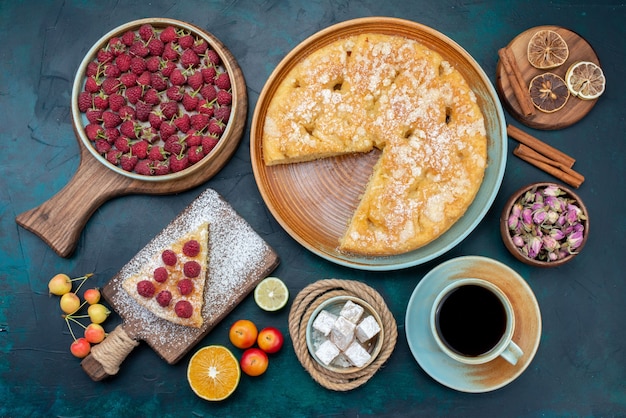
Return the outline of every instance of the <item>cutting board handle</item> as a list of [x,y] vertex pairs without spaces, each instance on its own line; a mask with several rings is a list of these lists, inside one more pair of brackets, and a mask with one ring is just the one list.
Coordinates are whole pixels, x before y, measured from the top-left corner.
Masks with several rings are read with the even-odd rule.
[[63,189],[51,198],[39,206],[16,216],[16,222],[21,226],[37,235],[62,257],[69,257],[76,247],[81,233],[88,220],[95,210],[106,201],[115,196],[120,195],[127,189],[132,180],[114,172],[93,158],[87,158],[83,155],[76,173]]
[[139,343],[139,342],[129,336],[122,325],[118,325],[102,342],[93,347],[90,354],[82,360],[81,365],[84,371],[95,381],[99,381],[109,376],[115,375],[119,371],[119,367],[123,361]]

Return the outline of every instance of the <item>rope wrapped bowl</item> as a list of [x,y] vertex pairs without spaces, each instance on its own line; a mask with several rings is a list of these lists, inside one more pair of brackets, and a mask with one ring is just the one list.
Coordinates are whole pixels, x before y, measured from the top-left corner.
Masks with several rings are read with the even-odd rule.
[[[338,391],[348,391],[363,385],[382,367],[392,354],[397,341],[397,325],[395,319],[381,296],[377,291],[363,283],[356,281],[333,279],[324,279],[311,284],[300,291],[294,300],[289,315],[289,331],[297,358],[314,380],[327,389]],[[309,351],[306,340],[307,326],[312,314],[323,302],[338,296],[352,296],[361,299],[371,306],[379,316],[381,321],[381,327],[384,331],[384,340],[379,354],[366,366],[362,368],[356,368],[350,372],[338,372],[330,370],[315,360]]]

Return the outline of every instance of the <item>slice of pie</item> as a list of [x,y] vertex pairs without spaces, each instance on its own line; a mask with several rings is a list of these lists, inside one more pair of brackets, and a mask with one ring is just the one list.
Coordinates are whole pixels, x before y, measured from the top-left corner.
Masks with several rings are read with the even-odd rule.
[[204,303],[204,292],[208,269],[209,239],[209,224],[206,222],[199,225],[197,229],[191,231],[170,243],[153,256],[142,268],[138,273],[127,278],[122,285],[128,294],[142,306],[158,317],[176,324],[199,328],[203,325],[202,311]]

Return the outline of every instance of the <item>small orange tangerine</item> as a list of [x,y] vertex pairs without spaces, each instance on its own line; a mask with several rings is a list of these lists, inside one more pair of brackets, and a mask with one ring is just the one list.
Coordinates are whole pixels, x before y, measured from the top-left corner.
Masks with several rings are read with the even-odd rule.
[[233,393],[239,384],[241,373],[239,363],[230,350],[223,346],[215,345],[204,347],[197,351],[190,360],[187,372],[187,378],[191,388],[200,398],[211,401],[219,401],[227,398]]

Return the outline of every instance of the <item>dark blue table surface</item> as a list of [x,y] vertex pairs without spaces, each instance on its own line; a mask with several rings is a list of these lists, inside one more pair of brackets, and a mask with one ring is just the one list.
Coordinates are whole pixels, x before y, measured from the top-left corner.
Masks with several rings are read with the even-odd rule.
[[[178,2],[155,0],[149,2],[56,0],[43,2],[25,0],[0,3],[0,223],[0,416],[371,416],[626,416],[626,282],[622,240],[626,234],[624,185],[626,84],[626,4],[622,1],[401,1],[192,1]],[[576,125],[557,131],[528,131],[577,158],[576,167],[587,179],[578,191],[590,211],[592,232],[584,252],[568,265],[554,269],[533,269],[515,260],[502,245],[498,229],[498,215],[511,193],[528,182],[555,180],[510,154],[501,188],[490,212],[472,233],[453,250],[423,265],[395,272],[367,272],[334,265],[303,249],[272,218],[258,192],[250,163],[249,128],[255,104],[269,74],[290,50],[310,35],[334,23],[363,16],[389,16],[405,18],[430,26],[452,38],[471,54],[495,83],[497,50],[526,29],[543,24],[564,26],[578,33],[594,47],[606,74],[607,90],[589,114]],[[243,377],[235,394],[222,403],[209,403],[193,395],[186,381],[186,369],[190,354],[175,365],[168,365],[143,343],[124,362],[119,374],[103,382],[92,382],[68,350],[71,338],[60,315],[57,299],[48,295],[46,282],[59,271],[74,276],[95,272],[92,284],[101,286],[198,195],[208,187],[217,190],[279,254],[282,262],[274,274],[285,280],[293,296],[310,283],[326,277],[361,280],[381,292],[397,321],[400,339],[388,363],[365,385],[349,392],[333,392],[318,385],[298,362],[289,338],[281,354],[272,357],[269,372],[258,378]],[[247,81],[250,109],[243,141],[229,164],[208,182],[178,195],[158,196],[134,195],[117,198],[103,204],[89,220],[73,256],[61,259],[40,238],[16,225],[15,216],[48,200],[70,180],[79,164],[78,147],[70,119],[70,98],[74,74],[85,53],[105,32],[126,22],[145,17],[171,17],[198,25],[221,39],[238,60]],[[422,277],[437,264],[460,255],[482,255],[501,261],[519,272],[533,289],[542,311],[543,331],[538,352],[527,370],[515,381],[496,391],[480,394],[459,393],[436,382],[417,365],[405,340],[404,315],[409,296]],[[275,325],[287,333],[288,308],[273,315],[262,313],[249,296],[197,346],[228,343],[228,328],[235,319],[249,318],[261,325]],[[114,314],[105,325],[109,328],[120,319]],[[521,127],[513,118],[506,114],[507,122]],[[139,209],[149,216],[136,216]]]

